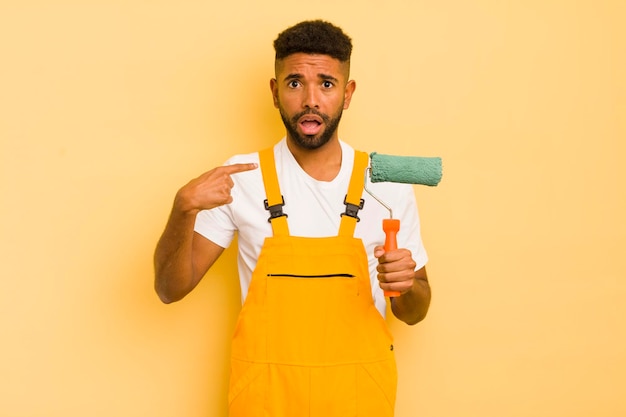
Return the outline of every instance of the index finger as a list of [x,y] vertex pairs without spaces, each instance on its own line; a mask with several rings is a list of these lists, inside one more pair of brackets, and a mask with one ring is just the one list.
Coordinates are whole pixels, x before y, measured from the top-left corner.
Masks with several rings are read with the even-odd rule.
[[228,175],[252,170],[258,168],[258,164],[254,163],[237,163],[235,164],[223,166],[223,168]]

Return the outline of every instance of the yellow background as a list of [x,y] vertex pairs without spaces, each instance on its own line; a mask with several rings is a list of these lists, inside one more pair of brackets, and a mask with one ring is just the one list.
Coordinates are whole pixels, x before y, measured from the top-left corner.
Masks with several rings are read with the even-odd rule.
[[229,250],[191,296],[174,305],[161,305],[153,291],[152,252],[167,218],[174,192],[188,180],[217,165],[233,153],[253,151],[277,141],[284,133],[270,97],[269,80],[273,73],[273,40],[278,32],[300,20],[321,17],[341,25],[354,40],[352,75],[358,84],[351,108],[345,113],[340,135],[360,150],[444,158],[444,179],[438,188],[416,187],[434,297],[427,320],[412,329],[391,320],[400,368],[397,417],[491,416],[576,417],[626,415],[626,352],[626,165],[626,9],[623,1],[492,0],[284,1],[69,1],[3,0],[0,6],[0,232],[2,261],[0,265],[0,413],[3,417],[134,416],[225,416],[229,341],[239,307],[234,250]]

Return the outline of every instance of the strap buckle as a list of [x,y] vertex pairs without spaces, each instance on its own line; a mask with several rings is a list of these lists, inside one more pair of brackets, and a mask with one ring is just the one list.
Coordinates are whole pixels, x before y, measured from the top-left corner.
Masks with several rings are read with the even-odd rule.
[[363,209],[364,203],[364,199],[360,199],[360,204],[358,205],[353,204],[346,201],[347,197],[347,194],[345,198],[344,196],[344,204],[346,205],[346,209],[345,213],[341,213],[341,217],[342,216],[346,215],[354,218],[358,221],[360,221],[360,219],[357,214],[360,209]]
[[283,212],[282,207],[285,205],[284,200],[284,196],[281,195],[282,203],[270,206],[268,205],[268,201],[266,198],[264,201],[264,208],[270,212],[270,217],[268,218],[268,222],[271,222],[272,219],[284,216],[287,217],[289,216],[287,214]]

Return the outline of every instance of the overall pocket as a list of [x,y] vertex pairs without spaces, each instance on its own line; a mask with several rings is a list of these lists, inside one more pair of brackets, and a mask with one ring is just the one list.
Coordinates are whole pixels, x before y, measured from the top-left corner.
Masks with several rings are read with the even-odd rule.
[[312,279],[319,278],[355,278],[355,275],[346,273],[324,274],[312,274],[308,275],[298,274],[276,273],[268,273],[267,276],[269,277],[300,278],[308,278]]
[[268,373],[268,365],[266,364],[242,361],[231,359],[231,370],[228,399],[229,405],[230,417],[241,417],[256,416],[258,411],[263,409],[265,405]]
[[394,413],[397,383],[397,370],[394,357],[383,361],[369,363],[364,363],[359,366],[357,372],[357,379],[358,383],[357,392],[357,407],[359,416],[392,417]]

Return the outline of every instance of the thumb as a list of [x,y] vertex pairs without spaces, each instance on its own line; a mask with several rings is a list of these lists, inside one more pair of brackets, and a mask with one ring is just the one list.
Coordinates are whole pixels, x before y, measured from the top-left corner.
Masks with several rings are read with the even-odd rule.
[[385,252],[384,247],[382,246],[376,246],[374,249],[374,255],[376,258],[380,258]]

